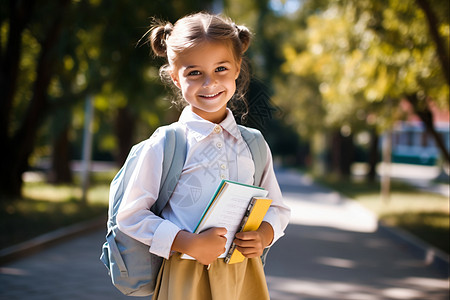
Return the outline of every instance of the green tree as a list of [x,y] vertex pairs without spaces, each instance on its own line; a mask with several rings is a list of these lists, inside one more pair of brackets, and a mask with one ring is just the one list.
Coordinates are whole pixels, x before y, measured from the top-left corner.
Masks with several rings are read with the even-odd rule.
[[[408,99],[441,146],[442,156],[448,160],[448,153],[433,126],[431,111],[428,106],[430,100],[443,109],[448,109],[449,86],[446,77],[445,55],[448,59],[448,47],[444,51],[438,50],[448,44],[448,14],[431,13],[448,11],[448,4],[443,2],[424,2],[430,4],[428,14],[424,14],[424,9],[413,1],[328,1],[326,7],[317,11],[306,19],[306,28],[294,31],[293,38],[285,41],[283,49],[286,60],[282,70],[291,78],[291,82],[302,82],[302,87],[308,82],[312,82],[306,96],[297,95],[304,116],[312,115],[314,108],[308,105],[308,98],[313,96],[323,110],[322,126],[326,128],[339,128],[343,131],[351,132],[374,127],[381,133],[401,117],[398,104],[401,99]],[[427,28],[426,16],[434,21]],[[300,125],[302,131],[311,131],[306,125]],[[438,36],[429,33],[434,30]],[[436,40],[442,41],[440,47]],[[280,96],[281,101],[287,97]],[[297,37],[297,43],[293,42]]]
[[[42,120],[42,115],[49,105],[47,91],[54,71],[57,49],[57,44],[61,34],[63,25],[63,17],[70,4],[68,0],[60,0],[51,4],[52,8],[59,12],[45,19],[31,30],[30,25],[36,21],[34,17],[44,10],[36,1],[9,1],[8,6],[5,2],[1,2],[2,19],[1,28],[0,89],[2,91],[0,123],[0,141],[2,141],[1,154],[3,158],[0,179],[1,192],[12,195],[19,195],[22,181],[21,176],[28,166],[28,159],[32,152],[38,128]],[[39,48],[35,53],[36,57],[36,64],[32,74],[22,74],[21,65],[22,54],[24,50],[23,40],[34,34],[35,37],[28,46]],[[28,92],[21,91],[21,95],[28,98],[28,103],[24,104],[16,99],[21,81],[26,76],[34,77],[29,81]],[[35,65],[26,60],[23,64]]]
[[[53,153],[60,154],[54,161],[61,160],[66,164],[70,156],[62,154],[69,149],[71,127],[81,126],[83,117],[82,102],[88,95],[94,96],[96,108],[99,112],[96,122],[97,131],[118,122],[116,133],[117,137],[103,130],[103,146],[111,148],[119,144],[118,156],[123,156],[133,142],[135,121],[141,119],[146,125],[154,128],[164,121],[163,111],[168,105],[162,99],[163,90],[158,77],[158,61],[152,60],[147,47],[136,47],[136,43],[150,25],[150,16],[157,16],[173,22],[181,16],[193,11],[204,9],[209,2],[187,1],[143,1],[139,3],[120,0],[111,1],[91,0],[61,0],[52,2],[35,0],[33,1],[1,1],[0,26],[0,79],[1,103],[0,128],[1,154],[5,159],[1,164],[0,193],[12,196],[20,195],[22,183],[22,173],[28,169],[31,155],[39,142],[42,149],[48,149],[49,132],[53,132],[54,146]],[[63,171],[55,169],[57,179]]]

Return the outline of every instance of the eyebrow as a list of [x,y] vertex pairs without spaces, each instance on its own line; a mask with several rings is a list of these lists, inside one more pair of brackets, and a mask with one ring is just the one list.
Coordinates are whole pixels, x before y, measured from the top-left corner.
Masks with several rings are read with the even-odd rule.
[[[200,66],[196,65],[190,65],[186,67],[185,70],[198,68]],[[224,64],[226,63],[231,64],[231,62],[227,60],[224,61],[222,61],[215,64],[218,65]]]
[[186,70],[190,69],[194,69],[198,67],[199,66],[193,65],[189,65],[191,66],[188,66],[184,69]]

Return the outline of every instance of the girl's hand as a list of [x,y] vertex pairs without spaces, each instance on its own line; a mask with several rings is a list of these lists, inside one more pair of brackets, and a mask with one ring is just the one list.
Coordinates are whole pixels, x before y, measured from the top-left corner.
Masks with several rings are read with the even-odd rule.
[[185,253],[194,258],[199,262],[205,265],[209,265],[223,253],[225,252],[225,245],[227,240],[225,235],[228,231],[224,228],[211,228],[199,234],[195,234],[184,231],[180,231],[176,237],[172,246],[172,250],[177,251],[181,253]]
[[225,252],[225,245],[227,240],[225,235],[228,231],[224,228],[211,228],[197,235],[197,238],[192,242],[191,256],[197,259],[201,263],[205,265],[209,265],[223,253]]
[[237,248],[245,257],[250,258],[261,256],[265,248],[270,245],[273,239],[273,230],[271,225],[267,222],[263,221],[257,231],[242,232],[238,232],[235,237],[234,243],[236,244]]

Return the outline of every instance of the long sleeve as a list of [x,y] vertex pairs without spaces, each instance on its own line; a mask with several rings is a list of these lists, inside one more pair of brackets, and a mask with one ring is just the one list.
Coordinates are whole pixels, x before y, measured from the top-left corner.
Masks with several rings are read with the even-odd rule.
[[153,136],[147,140],[125,192],[117,217],[117,221],[119,229],[126,234],[143,243],[151,246],[149,251],[159,256],[168,258],[170,254],[170,249],[174,239],[180,228],[168,220],[165,220],[151,212],[150,209],[157,199],[159,192],[162,169],[163,152],[164,142],[164,135],[159,132],[155,132]]

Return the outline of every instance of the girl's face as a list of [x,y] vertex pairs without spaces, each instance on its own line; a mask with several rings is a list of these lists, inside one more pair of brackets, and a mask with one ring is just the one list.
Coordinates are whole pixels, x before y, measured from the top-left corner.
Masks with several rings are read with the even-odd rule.
[[236,61],[232,52],[231,48],[227,43],[209,42],[203,42],[201,44],[178,55],[174,64],[171,75],[173,81],[178,88],[180,88],[184,99],[190,104],[194,113],[205,119],[214,123],[220,123],[226,116],[226,105],[235,92],[236,88],[235,80],[238,78],[240,70],[240,61]]

